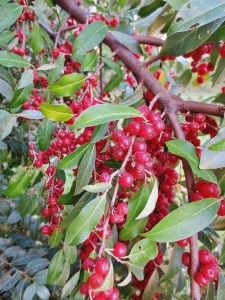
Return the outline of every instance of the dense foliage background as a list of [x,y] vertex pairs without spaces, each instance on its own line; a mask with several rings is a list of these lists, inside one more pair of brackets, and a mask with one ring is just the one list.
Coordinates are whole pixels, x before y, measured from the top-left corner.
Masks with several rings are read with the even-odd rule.
[[46,299],[86,299],[105,300],[129,299],[138,300],[162,299],[225,300],[225,279],[224,275],[225,255],[224,231],[225,225],[225,178],[224,174],[225,158],[224,102],[225,98],[225,0],[132,0],[104,1],[0,0],[0,256],[0,298],[17,300]]

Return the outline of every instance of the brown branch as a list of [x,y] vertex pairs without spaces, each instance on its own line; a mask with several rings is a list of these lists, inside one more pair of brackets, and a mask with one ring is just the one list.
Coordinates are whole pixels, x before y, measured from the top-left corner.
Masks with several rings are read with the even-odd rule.
[[157,56],[153,56],[148,60],[143,62],[143,66],[147,68],[148,67],[153,63],[159,60],[160,59],[160,55],[155,55]]
[[140,44],[148,44],[154,46],[159,46],[157,47],[163,46],[164,42],[165,41],[159,38],[150,36],[142,35],[133,35],[132,37]]

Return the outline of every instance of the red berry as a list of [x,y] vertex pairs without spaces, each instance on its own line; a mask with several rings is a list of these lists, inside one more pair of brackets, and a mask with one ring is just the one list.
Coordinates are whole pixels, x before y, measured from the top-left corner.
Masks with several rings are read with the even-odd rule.
[[114,245],[114,247],[113,252],[114,256],[118,257],[122,257],[126,256],[127,251],[127,247],[124,243],[118,242]]
[[217,213],[219,216],[225,216],[225,200],[221,200],[219,209]]
[[201,193],[205,198],[216,197],[216,198],[219,197],[220,193],[220,189],[218,185],[217,184],[202,180],[200,180],[200,181],[196,183],[195,187],[197,191]]
[[199,65],[197,71],[198,69],[198,74],[201,76],[203,76],[207,74],[208,73],[208,69],[206,64],[202,63],[204,64],[201,64]]
[[208,285],[209,281],[208,278],[205,277],[204,274],[200,273],[202,272],[197,271],[194,276],[194,279],[196,283],[200,286],[204,286]]
[[225,44],[224,44],[220,47],[219,51],[220,55],[225,58]]
[[204,83],[204,77],[200,76],[198,76],[197,79],[197,83],[200,84]]
[[85,270],[92,270],[94,266],[95,262],[93,258],[89,257],[88,257],[85,259],[84,260],[82,264],[82,268]]
[[98,294],[94,296],[93,300],[107,300],[108,299],[106,293],[105,292],[102,292],[98,293]]
[[206,250],[200,250],[199,253],[199,260],[201,264],[209,264],[214,262],[215,260],[215,259],[213,255],[210,251]]
[[41,212],[42,216],[46,218],[50,216],[51,216],[51,209],[48,207],[44,207]]
[[142,124],[141,126],[140,133],[139,133],[141,137],[142,137],[147,140],[151,140],[155,138],[156,137],[156,133],[152,125],[150,124]]
[[209,279],[207,280],[212,280],[217,279],[217,278],[219,274],[218,266],[215,264],[206,264],[208,265],[203,265],[200,269],[199,271],[203,274],[204,274],[205,278]]
[[133,183],[134,179],[132,175],[133,174],[127,173],[129,172],[124,171],[121,175],[119,179],[119,183],[122,187],[127,188],[131,187]]
[[94,268],[96,273],[98,273],[105,277],[108,274],[110,267],[108,260],[102,257],[97,259],[95,264],[95,268]]
[[97,273],[92,273],[88,279],[88,283],[90,287],[90,288],[95,289],[99,287],[100,287],[104,280],[104,278],[101,274]]
[[181,247],[185,247],[189,245],[189,239],[182,239],[184,240],[177,241],[177,244]]
[[114,287],[113,289],[112,287],[112,289],[108,291],[107,296],[107,300],[120,300],[120,294],[118,289]]
[[182,262],[185,266],[189,267],[187,266],[190,266],[191,261],[191,257],[189,252],[184,252],[182,255]]
[[41,232],[41,234],[46,235],[52,235],[52,228],[48,225],[43,225],[40,230]]
[[80,287],[80,293],[83,295],[88,295],[89,293],[89,285],[86,283],[82,283]]

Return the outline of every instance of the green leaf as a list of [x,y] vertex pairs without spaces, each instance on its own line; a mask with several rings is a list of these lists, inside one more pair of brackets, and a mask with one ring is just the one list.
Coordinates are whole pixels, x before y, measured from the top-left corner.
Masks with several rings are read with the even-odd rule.
[[29,69],[30,70],[25,70],[22,74],[21,78],[16,88],[16,89],[20,89],[24,88],[33,84],[34,75],[33,70]]
[[147,233],[142,235],[154,241],[163,242],[172,242],[187,238],[193,235],[207,227],[212,221],[215,217],[219,206],[219,199],[209,198],[195,202],[186,204],[176,209],[169,214],[155,226]]
[[216,177],[212,171],[208,170],[201,170],[199,167],[199,159],[197,155],[196,154],[195,147],[190,142],[181,140],[172,140],[165,143],[170,153],[174,154],[183,158],[187,160],[189,163],[191,167],[194,174],[199,177],[207,181],[211,181],[212,182],[217,183],[217,181]]
[[135,237],[139,234],[142,233],[147,222],[147,218],[142,219],[140,220],[136,220],[136,219],[143,210],[148,199],[150,194],[149,188],[148,184],[143,184],[141,188],[135,193],[133,195],[130,200],[128,204],[128,215],[125,223],[120,233],[120,238],[123,240],[128,240]]
[[61,298],[64,298],[70,295],[76,286],[79,279],[80,273],[80,271],[79,271],[73,275],[70,279],[64,286],[62,291]]
[[84,82],[84,77],[82,74],[78,73],[72,73],[74,74],[69,74],[65,75],[56,82],[52,84],[48,87],[49,91],[59,96],[67,97],[71,96],[77,91],[81,88]]
[[225,62],[225,58],[221,57],[220,58],[216,66],[216,69],[213,75],[213,85],[220,83],[220,81],[224,79]]
[[9,107],[13,109],[19,109],[24,102],[27,101],[27,100],[31,93],[33,88],[33,85],[29,85],[31,86],[28,86],[23,89],[21,89],[15,90],[13,97],[9,104]]
[[136,103],[142,99],[143,97],[143,89],[142,85],[139,85],[134,92],[134,93],[129,96],[125,97],[122,101],[122,104],[125,105],[130,106]]
[[4,46],[10,42],[13,38],[14,37],[14,33],[10,31],[7,30],[1,33],[0,34],[0,47]]
[[210,300],[215,299],[215,287],[213,283],[211,282],[210,282],[208,287],[207,294],[205,300]]
[[64,266],[66,261],[63,250],[61,249],[54,255],[49,266],[48,271],[48,275],[47,280],[48,284],[55,284],[59,278],[62,273],[64,269]]
[[224,151],[225,149],[225,138],[222,139],[218,142],[208,147],[209,150],[214,151]]
[[69,244],[77,245],[81,243],[86,240],[91,232],[95,227],[96,226],[103,215],[105,210],[106,202],[106,194],[102,194],[104,195],[99,196],[90,202],[83,208],[79,214],[73,221],[69,226],[66,232],[65,241]]
[[139,54],[143,54],[141,46],[139,45],[137,41],[130,36],[124,33],[117,31],[111,31],[111,32],[118,41],[124,45],[130,50],[134,53]]
[[221,251],[219,259],[222,263],[225,263],[225,240],[224,240]]
[[81,67],[82,71],[87,72],[94,71],[96,67],[98,59],[98,55],[96,51],[91,51],[93,52],[88,53],[85,57],[81,65]]
[[66,262],[65,262],[63,270],[55,284],[59,286],[64,286],[68,279],[70,274],[70,265],[68,261],[66,259]]
[[76,246],[72,246],[68,245],[65,241],[63,249],[66,259],[69,263],[70,264],[76,263],[75,262],[77,258],[77,250]]
[[30,109],[32,110],[25,110],[20,113],[16,114],[17,117],[22,117],[27,119],[36,120],[40,120],[44,118],[44,115],[38,110],[34,110]]
[[181,260],[182,254],[184,251],[184,249],[183,248],[178,246],[179,245],[175,245],[173,248],[173,249],[169,258],[169,263],[165,273],[161,278],[160,282],[165,282],[170,280],[172,278],[180,271],[181,267]]
[[12,88],[8,82],[0,78],[0,94],[8,100],[12,100],[11,99],[13,95],[13,91]]
[[11,114],[6,111],[2,110],[0,110],[0,140],[2,140],[6,138],[11,132],[14,126],[17,126],[17,117],[15,115]]
[[96,126],[96,127],[92,135],[91,142],[92,143],[96,143],[104,138],[108,130],[108,128],[107,124],[101,124],[103,125]]
[[83,187],[87,185],[89,182],[92,176],[92,173],[94,169],[96,156],[96,149],[95,144],[91,144],[88,149],[83,156],[80,163],[76,179],[76,182],[75,195],[79,194],[83,191]]
[[57,168],[61,170],[63,170],[72,169],[78,165],[85,152],[86,152],[89,146],[89,144],[87,143],[80,146],[73,152],[66,156],[61,160],[59,162]]
[[138,12],[138,15],[142,17],[145,17],[151,14],[152,13],[158,8],[164,5],[165,4],[163,0],[156,0],[152,1],[150,2],[152,3],[142,6]]
[[16,54],[5,51],[0,51],[0,65],[1,65],[5,67],[16,67],[21,68],[30,66],[30,63],[20,56]]
[[144,218],[148,216],[154,211],[158,197],[158,181],[156,177],[152,176],[150,179],[149,190],[150,193],[144,208],[136,218],[136,220],[138,220]]
[[83,190],[85,190],[91,193],[95,193],[104,192],[110,189],[112,186],[110,182],[99,182],[101,183],[97,183],[93,185],[87,185],[83,187]]
[[178,56],[191,51],[195,49],[206,41],[217,29],[220,25],[224,22],[225,18],[222,18],[205,25],[201,27],[196,29],[196,28],[183,32],[177,32],[170,35],[167,38],[160,53],[162,55],[171,55]]
[[16,197],[24,194],[28,189],[32,180],[32,178],[34,174],[34,170],[28,169],[29,170],[22,169],[21,171],[17,171],[17,172],[10,180],[7,188],[4,192],[5,195],[11,198],[15,198]]
[[69,107],[65,105],[57,105],[45,103],[43,103],[39,105],[41,111],[44,115],[46,117],[50,120],[55,121],[67,121],[72,118],[73,114]]
[[169,29],[169,34],[178,32],[185,31],[195,28],[195,29],[201,27],[210,23],[214,21],[224,17],[225,3],[220,0],[213,0],[215,1],[207,0],[189,0],[187,5],[183,5],[180,9],[177,17],[171,25]]
[[144,292],[142,296],[142,300],[147,300],[151,299],[154,295],[155,291],[157,288],[159,284],[159,274],[157,268],[156,268],[150,277],[146,286]]
[[225,25],[223,25],[219,27],[210,37],[207,41],[208,42],[212,41],[216,41],[225,40]]
[[140,266],[144,266],[148,261],[152,260],[156,257],[158,252],[158,248],[156,242],[150,240],[146,238],[135,243],[131,250],[129,255],[126,257],[134,264]]
[[23,295],[23,299],[22,297],[23,300],[28,300],[33,299],[34,296],[36,292],[36,283],[33,283],[29,285],[25,290],[25,291]]
[[57,67],[51,70],[48,77],[49,83],[49,84],[53,84],[56,80],[58,80],[60,76],[63,71],[64,67],[64,63],[65,59],[63,55],[59,56],[57,60],[56,59],[55,63],[57,66]]
[[[202,152],[200,159],[200,168],[205,169],[214,169],[223,168],[225,165],[225,151],[221,148],[223,148],[223,146],[225,135],[225,129],[224,127],[219,130],[219,131],[216,136],[209,140],[206,144]],[[219,149],[215,153],[214,146]]]
[[24,217],[31,214],[35,211],[38,206],[39,203],[38,203],[37,199],[33,197],[29,197],[23,196],[20,200],[18,205],[17,208],[18,211],[22,217]]
[[85,110],[76,120],[76,121],[72,127],[75,129],[79,128],[83,128],[91,126],[94,126],[110,122],[111,121],[123,119],[136,117],[141,115],[139,111],[133,108],[122,105],[112,104],[99,104],[92,106]]
[[123,74],[122,70],[120,65],[111,59],[107,57],[103,57],[102,59],[105,64],[117,74]]
[[85,192],[82,196],[78,195],[79,196],[72,196],[77,200],[70,203],[68,204],[72,204],[75,203],[74,207],[73,208],[64,218],[60,225],[61,225],[62,228],[67,228],[79,214],[81,211],[85,206],[88,203],[92,200],[93,200],[95,195],[87,192]]
[[10,3],[2,6],[0,12],[0,31],[2,31],[9,28],[12,24],[14,24],[21,14],[23,10],[23,8],[22,6],[17,4],[18,3]]
[[63,234],[61,230],[59,229],[55,229],[51,237],[50,238],[50,243],[51,247],[55,247],[59,246],[61,241],[62,241],[63,237]]
[[30,44],[33,51],[33,52],[37,54],[38,53],[43,49],[45,45],[44,43],[43,32],[40,26],[39,26],[38,23],[34,24],[32,29],[31,34],[30,36],[31,40]]
[[0,0],[0,5],[6,4],[7,3],[11,1],[9,0]]
[[75,41],[74,48],[74,54],[83,54],[93,49],[103,41],[103,40],[106,36],[108,31],[108,28],[103,21],[96,21],[86,26],[84,30],[81,31],[81,32],[78,36]]
[[123,79],[124,75],[122,72],[122,75],[118,74],[113,75],[112,77],[106,85],[105,84],[104,91],[109,92],[110,92],[120,84]]
[[44,150],[47,149],[51,141],[54,127],[54,125],[51,120],[46,119],[44,120],[43,120],[41,124],[40,124],[37,132],[38,146],[40,150]]

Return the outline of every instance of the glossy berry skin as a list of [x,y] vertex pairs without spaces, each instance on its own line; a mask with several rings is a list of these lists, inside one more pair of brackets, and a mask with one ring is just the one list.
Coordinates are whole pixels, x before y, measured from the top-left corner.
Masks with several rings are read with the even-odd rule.
[[114,245],[113,254],[114,256],[118,257],[122,257],[126,256],[127,252],[127,247],[124,243],[118,242]]
[[220,189],[218,185],[217,184],[202,180],[196,183],[195,188],[195,189],[202,194],[205,198],[216,197],[216,198],[219,197],[220,193]]
[[150,124],[142,124],[139,135],[143,138],[147,140],[151,140],[155,138],[156,134],[156,133],[152,125]]
[[223,57],[225,58],[225,44],[221,46],[219,50],[219,54]]
[[90,288],[92,289],[96,289],[96,288],[100,287],[104,280],[104,278],[101,274],[97,273],[92,273],[88,279],[88,283]]
[[184,252],[182,255],[182,262],[185,266],[189,267],[187,266],[190,266],[191,260],[190,253],[188,252]]
[[96,260],[95,266],[94,268],[96,273],[103,275],[101,276],[106,276],[108,274],[110,267],[108,260],[102,257]]
[[41,234],[46,235],[50,235],[48,236],[52,235],[52,230],[50,226],[48,225],[43,225],[40,230],[41,232]]
[[201,264],[209,264],[214,262],[215,260],[215,259],[213,255],[210,251],[206,250],[200,250],[199,253],[199,260]]
[[194,279],[197,284],[202,287],[208,285],[209,281],[208,278],[205,277],[204,274],[200,273],[202,272],[197,271],[194,276]]
[[225,216],[225,200],[221,200],[219,209],[217,213],[219,216]]
[[119,179],[119,184],[124,188],[128,188],[132,186],[134,179],[132,175],[132,174],[129,173],[125,171],[125,172],[122,173]]
[[189,239],[182,239],[184,240],[177,241],[177,244],[181,247],[185,247],[189,245]]
[[206,264],[208,265],[203,265],[200,269],[199,271],[209,280],[212,280],[217,279],[218,275],[219,275],[218,266],[215,264]]

